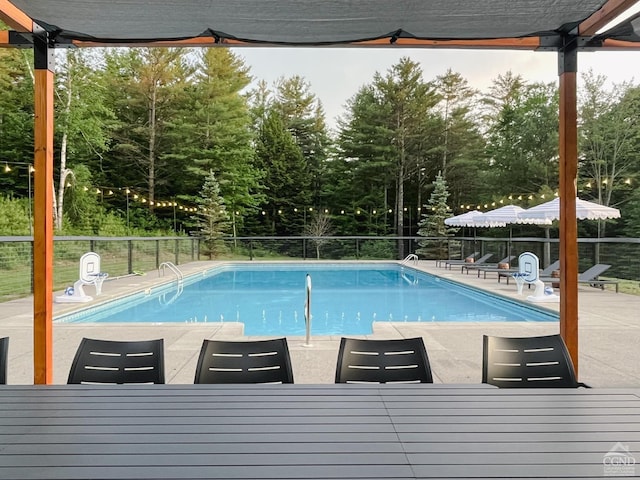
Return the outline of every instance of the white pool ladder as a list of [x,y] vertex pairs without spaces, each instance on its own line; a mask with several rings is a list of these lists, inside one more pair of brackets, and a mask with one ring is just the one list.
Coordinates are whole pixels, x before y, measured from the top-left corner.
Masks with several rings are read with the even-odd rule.
[[410,262],[413,261],[413,264],[417,266],[419,258],[417,254],[412,253],[410,254],[409,254],[402,260],[401,265],[406,265]]
[[183,282],[184,278],[182,273],[176,265],[171,262],[163,262],[158,269],[159,274],[164,275],[165,271],[167,268],[175,274],[177,278],[177,289],[173,293],[171,297],[167,298],[167,293],[160,295],[158,299],[161,305],[169,305],[173,303],[183,292]]
[[178,285],[182,285],[184,277],[182,273],[176,265],[171,262],[166,261],[168,262],[165,262],[161,263],[158,269],[159,274],[160,274],[164,275],[165,271],[167,268],[173,272],[176,276],[177,277]]

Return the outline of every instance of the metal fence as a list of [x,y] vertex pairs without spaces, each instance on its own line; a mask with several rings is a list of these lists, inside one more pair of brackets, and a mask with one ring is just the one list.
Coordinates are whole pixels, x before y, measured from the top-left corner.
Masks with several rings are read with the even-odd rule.
[[[71,285],[79,278],[79,258],[88,251],[97,252],[101,257],[101,269],[109,273],[110,277],[115,277],[157,269],[162,262],[168,261],[178,264],[192,261],[198,259],[199,251],[199,239],[192,237],[54,237],[54,260],[53,277],[54,289],[62,289],[66,286]],[[5,301],[26,296],[33,292],[33,237],[0,237],[0,301]]]
[[[347,236],[333,237],[228,237],[221,240],[214,260],[345,260],[399,260],[401,254],[419,252],[420,259],[463,258],[474,251],[493,254],[492,260],[497,261],[510,254],[516,256],[526,251],[535,253],[543,264],[555,261],[559,255],[559,239],[532,238],[449,237],[443,238]],[[209,258],[201,253],[201,239],[190,237],[54,237],[54,289],[62,289],[78,279],[79,258],[87,251],[95,251],[101,255],[103,271],[108,272],[111,278],[157,269],[162,262],[169,261],[178,264]],[[640,239],[635,238],[578,239],[579,271],[585,270],[595,263],[604,263],[612,265],[606,276],[635,281],[640,280]],[[33,284],[32,263],[33,237],[0,237],[0,302],[31,295]]]

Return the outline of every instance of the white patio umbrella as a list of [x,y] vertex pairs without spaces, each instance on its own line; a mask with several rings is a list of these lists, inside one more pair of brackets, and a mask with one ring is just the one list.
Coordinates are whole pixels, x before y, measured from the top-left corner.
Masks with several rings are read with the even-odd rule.
[[477,210],[473,210],[465,213],[450,217],[444,220],[444,223],[449,226],[464,227],[471,227],[475,226],[473,221],[473,217],[481,213],[481,212]]
[[[507,255],[510,256],[511,252],[512,224],[518,223],[521,214],[525,211],[523,208],[516,205],[506,205],[473,217],[475,224],[480,227],[504,227],[509,226],[509,241],[507,247]],[[531,223],[544,224],[551,224],[551,220],[542,219],[535,221]]]
[[[530,208],[520,214],[518,223],[532,224],[544,219],[550,223],[554,220],[559,220],[560,216],[560,198],[557,197],[550,201]],[[576,218],[582,220],[596,220],[620,218],[620,211],[614,208],[583,200],[576,197]],[[550,261],[550,245],[546,242],[544,251],[545,257],[545,265]],[[549,229],[547,227],[545,235],[549,239]],[[597,257],[600,254],[596,252]]]
[[524,209],[515,205],[506,205],[475,216],[474,221],[478,227],[504,227],[508,224],[517,223],[519,213],[524,211]]
[[[520,214],[518,223],[535,223],[541,219],[551,221],[560,219],[560,198],[558,197],[550,201],[530,208]],[[620,218],[620,211],[614,208],[583,200],[576,198],[576,218],[581,220],[588,219],[592,220]]]
[[473,210],[465,213],[450,217],[444,220],[444,223],[449,226],[460,227],[473,227],[474,239],[474,248],[476,243],[476,232],[475,225],[473,221],[474,216],[482,213],[477,210]]

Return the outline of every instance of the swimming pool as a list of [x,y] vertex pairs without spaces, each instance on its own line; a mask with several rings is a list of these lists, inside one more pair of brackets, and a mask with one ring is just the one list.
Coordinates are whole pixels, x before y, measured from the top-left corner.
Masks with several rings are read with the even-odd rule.
[[146,294],[142,293],[58,318],[55,322],[76,323],[162,323],[244,322],[244,335],[305,335],[304,313],[306,273],[312,278],[312,335],[348,334],[372,334],[372,321],[410,322],[527,321],[557,321],[557,314],[500,297],[397,264],[362,264],[263,263],[259,264],[228,264],[186,279],[183,291],[177,290],[175,283]]

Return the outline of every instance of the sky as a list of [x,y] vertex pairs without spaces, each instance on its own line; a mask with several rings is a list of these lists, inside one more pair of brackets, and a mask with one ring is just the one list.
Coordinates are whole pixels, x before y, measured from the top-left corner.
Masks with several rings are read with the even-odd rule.
[[[384,74],[405,55],[420,64],[425,81],[433,80],[446,72],[449,68],[466,78],[471,87],[484,92],[498,76],[510,70],[515,74],[520,74],[528,82],[558,82],[557,52],[485,50],[416,49],[400,48],[237,48],[233,51],[244,59],[254,78],[264,80],[270,85],[279,78],[297,75],[305,78],[311,84],[311,90],[321,101],[325,110],[327,122],[330,127],[335,127],[337,115],[344,114],[346,101],[355,94],[362,85],[370,83],[375,72]],[[578,73],[592,69],[594,73],[606,76],[611,84],[626,81],[640,82],[640,52],[579,52],[578,57]]]

